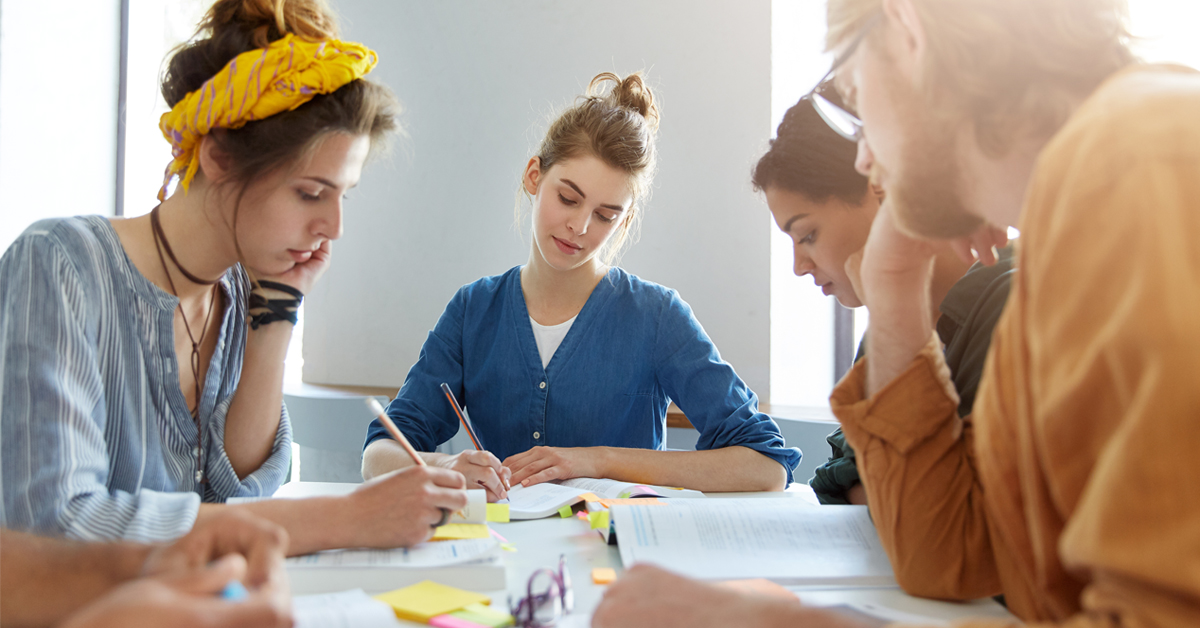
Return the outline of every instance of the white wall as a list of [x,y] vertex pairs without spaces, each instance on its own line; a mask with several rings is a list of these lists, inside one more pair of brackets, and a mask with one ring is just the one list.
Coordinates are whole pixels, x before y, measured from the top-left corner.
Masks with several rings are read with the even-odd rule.
[[43,217],[82,214],[112,214],[115,202],[117,103],[119,78],[120,0],[75,0],[63,3],[22,0],[0,0],[0,252],[31,223]]
[[770,215],[750,191],[749,171],[771,132],[770,0],[750,0],[735,4],[713,0],[616,0],[602,3],[514,0],[489,1],[342,0],[336,4],[345,21],[346,38],[365,42],[380,53],[381,62],[372,77],[391,86],[404,102],[409,136],[387,162],[370,165],[358,189],[350,192],[343,239],[335,245],[333,266],[306,302],[304,379],[309,382],[399,386],[450,296],[461,285],[528,260],[527,226],[514,227],[513,206],[520,171],[540,140],[549,116],[583,91],[591,77],[603,70],[625,73],[645,68],[663,107],[659,171],[640,242],[626,253],[622,266],[644,278],[678,289],[727,359],[763,398],[768,398],[770,281],[769,262]]

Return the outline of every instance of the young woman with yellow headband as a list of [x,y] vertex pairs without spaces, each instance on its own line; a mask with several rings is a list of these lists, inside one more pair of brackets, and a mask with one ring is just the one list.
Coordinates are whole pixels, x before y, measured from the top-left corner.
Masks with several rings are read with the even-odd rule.
[[282,402],[283,361],[300,301],[330,265],[331,243],[341,235],[343,194],[356,184],[369,151],[396,126],[391,92],[362,78],[376,64],[376,54],[361,45],[338,40],[336,24],[321,0],[220,0],[207,12],[196,39],[171,56],[161,89],[172,110],[159,123],[174,152],[166,182],[179,176],[179,184],[148,216],[125,220],[88,216],[40,221],[29,228],[0,259],[0,410],[3,456],[1,526],[48,534],[93,539],[118,538],[147,541],[175,538],[221,508],[247,509],[284,525],[294,554],[330,547],[410,545],[429,536],[431,524],[466,503],[462,476],[447,470],[420,469],[383,478],[344,498],[221,506],[228,497],[269,495],[283,482],[290,456],[290,428]]

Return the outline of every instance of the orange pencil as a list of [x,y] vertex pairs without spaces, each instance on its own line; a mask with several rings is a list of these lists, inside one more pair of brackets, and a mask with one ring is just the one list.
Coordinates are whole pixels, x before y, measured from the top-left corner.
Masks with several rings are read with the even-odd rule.
[[425,461],[419,455],[403,434],[396,426],[376,399],[369,397],[365,399],[367,405],[379,418],[381,423],[390,434],[406,451],[418,466],[427,466]]
[[452,407],[465,431],[466,431],[476,450],[482,451],[483,449],[473,430],[462,413],[459,405],[450,388],[447,383],[442,383],[440,386],[446,397],[448,402]]

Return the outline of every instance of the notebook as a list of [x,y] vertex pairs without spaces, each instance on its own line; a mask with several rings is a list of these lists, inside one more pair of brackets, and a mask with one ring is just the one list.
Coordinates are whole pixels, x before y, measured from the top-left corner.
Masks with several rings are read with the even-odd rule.
[[614,505],[611,510],[623,564],[627,569],[638,563],[650,563],[700,579],[715,580],[764,578],[785,586],[833,586],[838,588],[896,586],[895,576],[865,506],[813,506],[794,499],[732,499],[676,500],[661,506]]
[[537,519],[557,514],[561,508],[577,503],[590,493],[599,498],[614,499],[646,497],[671,498],[703,498],[704,494],[698,491],[624,482],[608,479],[576,478],[570,480],[537,484],[529,487],[516,486],[509,490],[510,519],[515,520]]
[[425,542],[414,547],[388,550],[355,549],[326,551],[287,559],[285,563],[293,595],[326,593],[360,588],[369,594],[377,594],[408,586],[424,580],[431,580],[471,591],[496,591],[506,588],[505,567],[500,555],[499,542],[493,538]]

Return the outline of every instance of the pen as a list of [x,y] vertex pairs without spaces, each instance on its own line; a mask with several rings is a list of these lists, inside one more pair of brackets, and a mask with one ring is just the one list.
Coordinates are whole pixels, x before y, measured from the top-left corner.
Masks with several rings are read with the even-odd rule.
[[[440,386],[449,404],[451,405],[461,424],[467,433],[476,450],[483,451],[481,444],[473,429],[461,411],[461,407],[448,384],[443,382]],[[498,475],[502,484],[506,490],[511,488],[503,476]]]
[[446,397],[449,404],[450,404],[476,449],[482,451],[483,449],[478,439],[473,430],[462,413],[459,405],[450,388],[447,383],[442,383],[440,386]]
[[[364,402],[377,416],[382,424],[389,433],[405,450],[418,466],[427,466],[426,462],[420,456],[386,413],[384,409],[374,397],[367,397]],[[446,524],[450,516],[450,511],[441,507],[443,515],[439,522],[430,526],[436,528]]]
[[231,602],[239,602],[245,600],[248,596],[248,591],[240,581],[236,580],[231,580],[221,592],[220,596],[224,599]]

